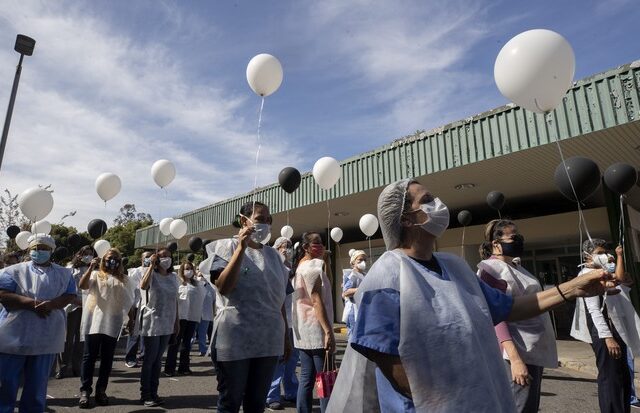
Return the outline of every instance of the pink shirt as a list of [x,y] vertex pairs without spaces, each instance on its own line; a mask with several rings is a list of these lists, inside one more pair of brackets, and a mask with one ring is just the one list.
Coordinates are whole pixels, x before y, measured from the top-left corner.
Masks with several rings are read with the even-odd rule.
[[[482,270],[480,274],[480,279],[493,288],[497,289],[505,294],[508,285],[506,281],[501,279],[497,279],[488,273]],[[495,330],[497,338],[500,344],[505,341],[513,340],[508,328],[507,322],[503,321],[495,326]],[[497,258],[492,256],[491,258]],[[502,344],[501,347],[502,350]]]

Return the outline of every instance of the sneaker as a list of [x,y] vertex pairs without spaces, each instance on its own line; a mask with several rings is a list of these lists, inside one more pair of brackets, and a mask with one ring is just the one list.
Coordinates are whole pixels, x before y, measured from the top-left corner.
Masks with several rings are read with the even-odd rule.
[[125,361],[125,366],[129,368],[134,368],[139,367],[137,362],[135,361]]
[[631,407],[636,409],[640,409],[640,401],[636,402],[630,404]]
[[80,395],[79,402],[79,408],[82,409],[86,409],[90,408],[89,399],[89,393],[85,391],[82,391]]
[[159,405],[163,405],[165,404],[165,400],[162,398],[158,396],[156,396],[152,399]]
[[95,398],[96,404],[100,406],[108,406],[109,404],[109,400],[108,396],[104,393],[96,393]]
[[175,372],[164,371],[164,373],[163,373],[165,377],[171,377],[175,376]]
[[188,370],[180,371],[178,371],[178,374],[181,375],[190,375],[194,373],[189,369]]
[[272,402],[267,405],[267,409],[271,411],[281,410],[285,410],[284,409],[283,405],[279,402]]
[[143,403],[144,406],[147,407],[155,407],[160,406],[160,402],[159,404],[156,400],[149,399],[151,400],[145,400]]

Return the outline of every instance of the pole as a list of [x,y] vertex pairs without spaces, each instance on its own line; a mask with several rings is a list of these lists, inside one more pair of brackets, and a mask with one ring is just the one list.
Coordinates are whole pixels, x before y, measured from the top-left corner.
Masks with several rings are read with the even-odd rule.
[[19,62],[16,68],[16,73],[14,79],[12,90],[5,120],[0,147],[0,170],[1,168],[2,162],[6,145],[9,129],[12,117],[12,114],[16,96],[21,73],[24,54],[21,54],[20,57]]

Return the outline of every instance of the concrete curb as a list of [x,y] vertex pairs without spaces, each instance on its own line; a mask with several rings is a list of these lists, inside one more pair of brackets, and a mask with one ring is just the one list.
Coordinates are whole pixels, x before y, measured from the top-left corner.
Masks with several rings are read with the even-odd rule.
[[[588,364],[580,361],[569,359],[564,358],[560,358],[558,363],[559,367],[563,367],[591,375],[592,376],[597,377],[598,371],[595,365]],[[634,381],[636,388],[640,387],[640,378],[635,378]]]

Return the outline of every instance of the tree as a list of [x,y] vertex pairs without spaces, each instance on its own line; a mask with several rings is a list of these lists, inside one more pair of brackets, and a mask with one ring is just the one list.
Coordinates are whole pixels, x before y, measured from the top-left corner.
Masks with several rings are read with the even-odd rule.
[[120,214],[114,220],[114,225],[117,226],[124,225],[130,222],[149,222],[148,226],[154,222],[150,214],[140,212],[139,214],[136,210],[135,204],[126,204],[120,208]]

